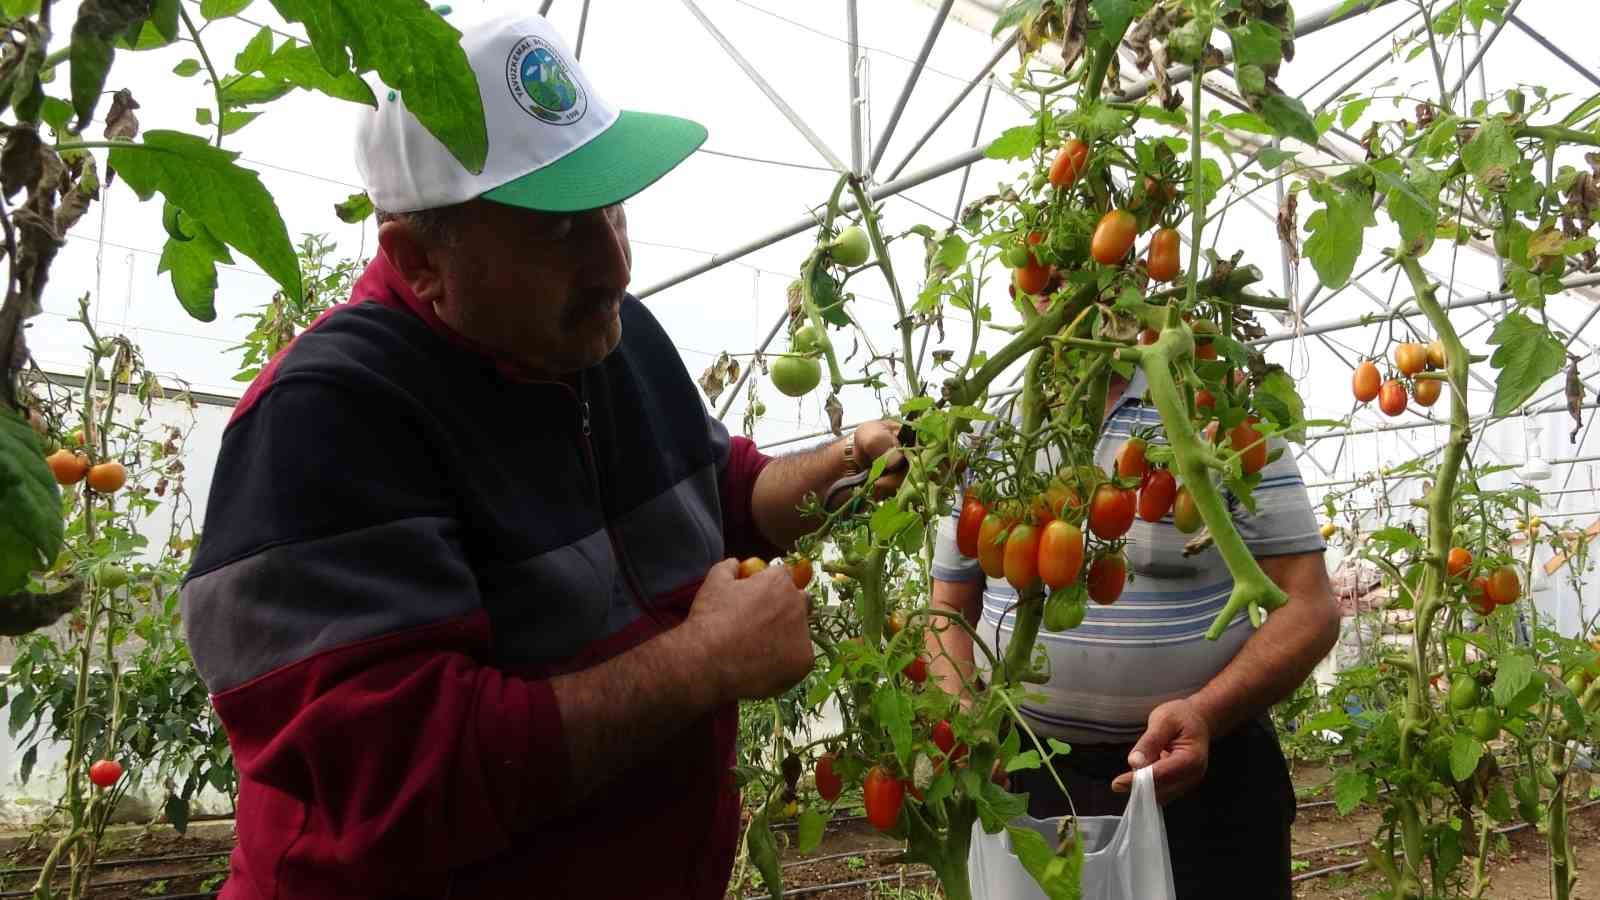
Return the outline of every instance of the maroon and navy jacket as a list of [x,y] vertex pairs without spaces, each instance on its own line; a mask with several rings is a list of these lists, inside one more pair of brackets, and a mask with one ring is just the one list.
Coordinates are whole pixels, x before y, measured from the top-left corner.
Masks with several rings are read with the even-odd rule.
[[193,656],[229,735],[240,777],[236,846],[224,898],[721,898],[736,847],[739,807],[732,772],[736,711],[732,705],[691,724],[642,768],[621,774],[577,813],[553,813],[570,763],[549,678],[600,663],[681,622],[707,569],[725,556],[776,555],[752,525],[750,491],[767,458],[710,418],[672,343],[650,313],[631,296],[621,306],[622,338],[615,352],[568,383],[519,381],[465,342],[419,302],[380,254],[356,285],[352,301],[331,310],[266,368],[245,395],[223,437],[200,548],[183,590],[183,619]]

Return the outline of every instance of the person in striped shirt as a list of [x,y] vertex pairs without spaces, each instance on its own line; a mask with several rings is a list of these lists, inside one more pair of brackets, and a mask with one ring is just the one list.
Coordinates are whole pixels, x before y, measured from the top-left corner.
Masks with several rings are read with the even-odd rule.
[[[1061,633],[1039,632],[1049,660],[1049,681],[1032,689],[1022,711],[1034,733],[1068,742],[1073,752],[1054,761],[1079,815],[1121,815],[1134,770],[1152,764],[1165,818],[1179,898],[1290,898],[1289,832],[1296,809],[1293,788],[1267,710],[1296,689],[1336,642],[1339,619],[1323,559],[1324,546],[1297,466],[1288,452],[1263,468],[1252,514],[1232,496],[1226,497],[1241,535],[1266,572],[1291,598],[1257,630],[1242,612],[1216,642],[1205,639],[1206,629],[1226,603],[1234,582],[1215,547],[1185,558],[1186,537],[1167,517],[1155,524],[1136,518],[1125,550],[1133,579],[1115,605],[1091,605],[1081,626]],[[992,634],[1002,653],[1012,631],[1016,593],[1004,579],[985,579],[979,565],[957,549],[954,516],[940,523],[933,569],[932,606],[962,613],[986,638]],[[1161,427],[1155,407],[1143,401],[1145,378],[1136,372],[1131,382],[1113,381],[1095,454],[1100,467],[1110,472],[1117,449],[1135,430]],[[971,638],[958,628],[928,632],[932,672],[949,692],[960,693],[964,681],[987,674],[975,665]],[[1042,769],[1013,773],[1012,789],[1030,794],[1029,813],[1039,819],[1067,814],[1068,805],[1054,779]]]

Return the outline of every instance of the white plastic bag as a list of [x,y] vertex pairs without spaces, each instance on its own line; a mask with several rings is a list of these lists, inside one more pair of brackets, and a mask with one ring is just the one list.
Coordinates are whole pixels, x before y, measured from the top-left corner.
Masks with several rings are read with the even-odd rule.
[[[1124,816],[1083,817],[1078,820],[1085,847],[1082,887],[1082,900],[1176,900],[1163,816],[1156,801],[1152,770],[1148,767],[1137,770]],[[1009,832],[988,835],[975,823],[968,863],[974,900],[1048,900],[1045,894],[1012,851]],[[1033,829],[1054,848],[1060,818],[1039,820],[1024,815],[1009,823],[1013,826]]]

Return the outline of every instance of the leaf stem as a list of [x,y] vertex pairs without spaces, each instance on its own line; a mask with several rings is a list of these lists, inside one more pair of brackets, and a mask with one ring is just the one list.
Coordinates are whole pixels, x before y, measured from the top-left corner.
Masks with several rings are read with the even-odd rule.
[[220,149],[223,139],[223,119],[225,112],[225,106],[222,96],[222,88],[221,81],[202,40],[198,30],[180,2],[178,8],[179,15],[197,48],[203,63],[210,76],[217,105],[216,144]]

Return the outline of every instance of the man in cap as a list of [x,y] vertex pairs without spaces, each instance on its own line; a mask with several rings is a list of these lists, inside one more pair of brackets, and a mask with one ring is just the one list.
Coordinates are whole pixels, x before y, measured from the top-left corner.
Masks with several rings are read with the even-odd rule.
[[675,348],[645,307],[625,293],[631,261],[622,202],[668,172],[704,141],[702,127],[680,119],[617,110],[604,103],[547,21],[535,15],[501,15],[465,29],[462,42],[479,81],[491,140],[484,172],[469,173],[386,91],[361,126],[357,159],[380,220],[379,251],[345,303],[324,316],[266,368],[243,397],[223,438],[201,547],[182,595],[192,653],[229,733],[240,775],[237,833],[225,898],[722,897],[736,845],[740,806],[731,771],[738,699],[775,696],[811,668],[806,599],[781,566],[739,581],[729,556],[770,558],[813,526],[796,509],[804,497],[892,450],[895,434],[879,422],[815,451],[771,461],[711,419]]

